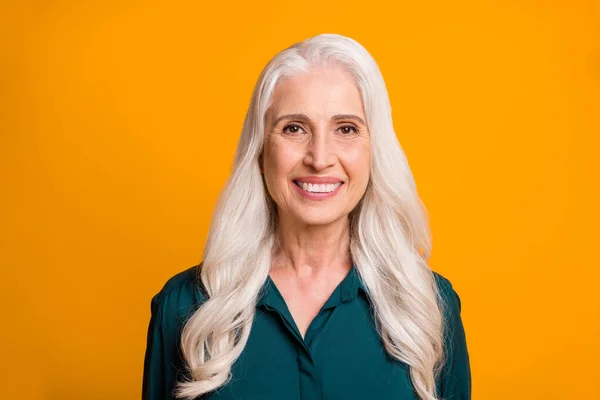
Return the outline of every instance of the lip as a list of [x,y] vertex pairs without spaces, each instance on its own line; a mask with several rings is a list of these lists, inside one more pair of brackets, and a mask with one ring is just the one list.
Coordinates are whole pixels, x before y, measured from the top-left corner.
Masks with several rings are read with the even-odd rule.
[[342,182],[334,191],[327,193],[315,193],[309,192],[304,190],[296,184],[293,179],[290,183],[300,195],[307,199],[314,200],[324,200],[329,199],[337,195],[342,187],[345,186],[343,182],[339,180],[332,182],[327,183],[333,183]]

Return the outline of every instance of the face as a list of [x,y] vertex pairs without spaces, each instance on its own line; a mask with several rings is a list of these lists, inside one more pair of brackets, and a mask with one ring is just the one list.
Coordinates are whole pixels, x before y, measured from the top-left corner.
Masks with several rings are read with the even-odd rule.
[[280,80],[275,89],[270,107],[266,116],[264,149],[260,162],[268,190],[277,205],[280,218],[290,218],[296,222],[307,225],[326,225],[347,217],[364,195],[370,176],[370,138],[360,92],[348,73],[337,69],[315,69],[308,73]]

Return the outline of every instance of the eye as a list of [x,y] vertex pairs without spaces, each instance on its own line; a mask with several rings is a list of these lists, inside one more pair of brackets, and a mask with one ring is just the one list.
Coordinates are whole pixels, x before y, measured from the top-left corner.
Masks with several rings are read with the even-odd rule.
[[352,125],[344,125],[339,128],[344,135],[347,135],[353,133],[357,133],[358,131],[356,127]]
[[295,124],[288,124],[290,125],[286,125],[283,129],[283,132],[285,132],[289,130],[289,133],[294,134],[299,133],[300,129],[301,131],[302,129],[299,125]]

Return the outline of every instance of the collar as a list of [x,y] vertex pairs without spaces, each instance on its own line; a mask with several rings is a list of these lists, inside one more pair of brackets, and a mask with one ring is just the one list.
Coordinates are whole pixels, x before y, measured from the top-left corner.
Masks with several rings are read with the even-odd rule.
[[[323,309],[334,307],[344,302],[351,300],[357,296],[360,289],[366,294],[367,292],[354,263],[345,278],[341,281],[323,307]],[[257,306],[263,306],[278,310],[283,310],[287,308],[286,304],[284,299],[271,277],[268,276],[262,288],[257,302]]]

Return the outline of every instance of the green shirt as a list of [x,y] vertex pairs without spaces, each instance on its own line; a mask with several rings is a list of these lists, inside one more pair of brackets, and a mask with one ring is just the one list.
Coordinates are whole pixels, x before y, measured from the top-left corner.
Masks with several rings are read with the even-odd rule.
[[[266,281],[257,304],[256,313],[248,341],[241,355],[232,366],[232,380],[224,386],[199,398],[205,400],[344,400],[352,399],[403,400],[418,399],[411,383],[408,365],[388,356],[377,332],[368,297],[354,264],[351,270],[330,296],[310,325],[303,339],[279,291],[270,277]],[[152,298],[150,319],[144,363],[142,400],[171,400],[176,398],[171,394],[177,380],[184,376],[185,370],[179,347],[182,329],[187,319],[206,298],[196,282],[197,265],[175,275],[167,281],[161,291]],[[444,297],[450,306],[446,317],[450,334],[445,340],[451,354],[437,383],[439,395],[445,400],[471,400],[471,375],[465,333],[460,315],[461,303],[449,280],[434,272],[438,284]]]

